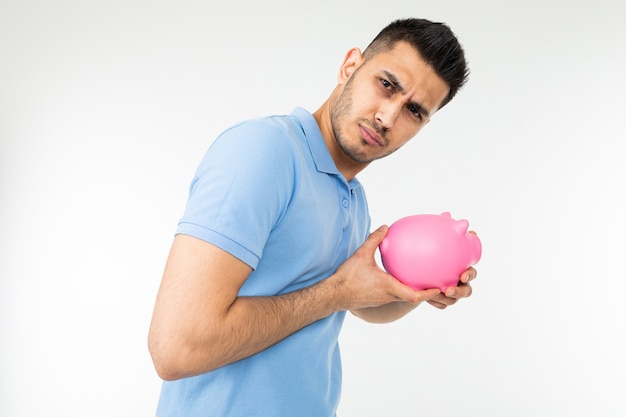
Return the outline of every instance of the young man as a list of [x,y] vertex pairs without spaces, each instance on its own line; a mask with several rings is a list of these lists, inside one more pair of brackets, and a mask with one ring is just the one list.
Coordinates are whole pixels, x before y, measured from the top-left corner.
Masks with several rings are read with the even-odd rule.
[[425,301],[442,309],[471,294],[470,282],[477,274],[472,267],[459,277],[459,285],[442,293],[437,289],[413,291],[377,267],[374,255],[388,228],[384,225],[369,235],[370,223],[365,193],[355,176],[371,162],[392,153],[417,134],[435,112],[452,99],[468,75],[462,48],[446,25],[419,19],[394,21],[378,35],[363,53],[357,48],[349,50],[339,70],[338,84],[328,99],[313,115],[298,107],[292,114],[247,121],[226,130],[211,146],[197,170],[191,186],[188,205],[177,229],[157,299],[149,336],[149,347],[158,375],[165,380],[157,412],[158,416],[333,416],[338,405],[341,382],[341,367],[337,340],[346,310],[371,323],[397,320]]

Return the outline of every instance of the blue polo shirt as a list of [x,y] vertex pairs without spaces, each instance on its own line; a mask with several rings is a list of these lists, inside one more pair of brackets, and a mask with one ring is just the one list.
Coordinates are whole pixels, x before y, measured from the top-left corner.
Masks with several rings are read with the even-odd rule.
[[[239,296],[267,296],[288,293],[313,284],[329,276],[363,243],[369,232],[370,222],[365,194],[357,179],[347,182],[336,168],[313,115],[298,107],[290,115],[269,117],[243,122],[227,130],[215,140],[202,160],[191,185],[187,206],[176,233],[192,235],[224,249],[254,269],[239,292]],[[310,325],[275,345],[253,356],[199,376],[163,383],[157,416],[264,416],[310,416],[315,417],[334,416],[339,400],[341,384],[341,365],[337,338],[346,312],[337,312]]]

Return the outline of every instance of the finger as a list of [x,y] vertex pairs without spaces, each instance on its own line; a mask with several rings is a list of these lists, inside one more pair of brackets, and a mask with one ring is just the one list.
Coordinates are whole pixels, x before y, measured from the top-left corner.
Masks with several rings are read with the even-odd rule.
[[371,233],[369,237],[372,238],[379,240],[379,243],[383,240],[387,233],[389,229],[390,228],[386,225],[381,225],[377,230]]
[[461,274],[460,279],[459,279],[461,283],[468,283],[474,279],[475,279],[477,275],[477,271],[472,266],[465,271]]
[[458,299],[470,297],[472,293],[472,287],[468,284],[462,284],[455,287],[448,287],[444,293],[445,297],[452,299]]
[[362,246],[368,247],[375,250],[380,244],[384,239],[389,229],[387,225],[382,225],[376,230],[370,234]]
[[430,301],[436,298],[441,294],[441,290],[437,288],[422,290],[417,291],[405,285],[400,283],[399,290],[396,291],[396,296],[400,299],[408,302],[413,304],[417,304],[426,301]]
[[445,308],[449,306],[447,305],[434,300],[428,300],[427,302],[431,305],[441,310],[445,309]]
[[418,291],[417,290],[417,295],[421,302],[422,301],[429,301],[434,299],[437,297],[441,294],[441,290],[437,288],[432,288],[434,289],[429,289]]

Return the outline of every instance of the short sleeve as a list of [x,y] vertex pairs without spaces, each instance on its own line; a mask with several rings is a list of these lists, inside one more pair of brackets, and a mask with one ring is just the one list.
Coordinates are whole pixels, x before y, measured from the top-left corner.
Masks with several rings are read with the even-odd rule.
[[270,232],[284,214],[294,190],[296,178],[295,149],[289,136],[280,126],[264,120],[243,122],[226,131],[215,140],[203,158],[192,181],[185,213],[179,223],[177,233],[190,235],[211,243],[227,251],[253,268],[257,266]]

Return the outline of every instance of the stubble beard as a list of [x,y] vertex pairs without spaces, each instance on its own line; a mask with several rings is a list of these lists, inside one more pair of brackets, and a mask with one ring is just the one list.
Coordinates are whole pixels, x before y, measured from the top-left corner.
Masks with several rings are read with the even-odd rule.
[[[395,150],[387,151],[383,154],[372,156],[367,154],[366,149],[362,140],[352,141],[345,135],[341,128],[342,121],[349,120],[352,107],[352,100],[351,96],[352,88],[352,82],[356,73],[348,80],[343,90],[337,98],[331,103],[330,110],[330,116],[331,126],[336,143],[346,157],[354,162],[361,164],[368,164],[375,160],[385,157],[394,152]],[[382,139],[386,144],[387,142],[383,130],[379,125],[365,118],[359,118],[356,122],[367,126],[376,132]]]

